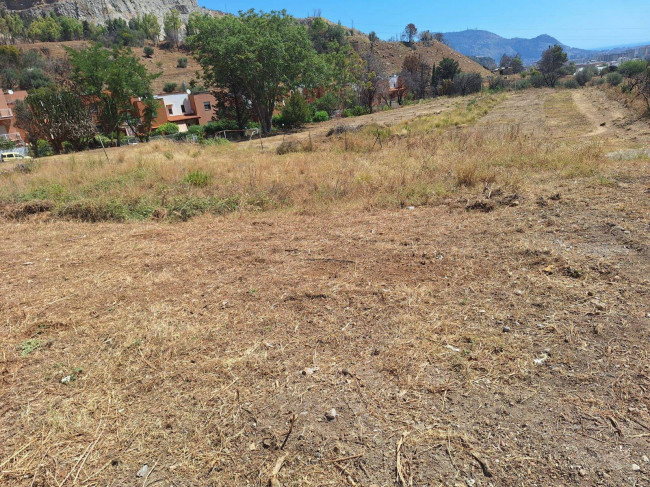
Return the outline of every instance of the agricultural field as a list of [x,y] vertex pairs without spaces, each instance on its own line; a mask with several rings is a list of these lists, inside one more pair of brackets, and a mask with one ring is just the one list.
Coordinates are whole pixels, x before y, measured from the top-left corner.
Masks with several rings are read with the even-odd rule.
[[161,142],[40,159],[29,165],[0,168],[0,481],[6,486],[501,486],[650,486],[650,156],[650,124],[595,87],[582,90],[531,90],[515,93],[435,100],[397,110],[311,126],[297,134],[231,144],[201,145]]

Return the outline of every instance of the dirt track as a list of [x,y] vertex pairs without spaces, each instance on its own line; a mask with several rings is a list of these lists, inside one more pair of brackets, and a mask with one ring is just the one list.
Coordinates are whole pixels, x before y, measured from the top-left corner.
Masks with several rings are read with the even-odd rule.
[[[227,218],[203,217],[184,223],[84,224],[69,222],[0,222],[0,341],[3,351],[0,361],[0,485],[25,486],[84,485],[230,486],[267,485],[278,459],[285,458],[277,478],[282,485],[617,486],[650,486],[650,409],[650,266],[650,162],[638,160],[612,162],[603,185],[583,177],[537,181],[515,197],[498,197],[494,212],[467,211],[467,200],[452,197],[441,206],[399,210],[302,214],[238,214]],[[650,144],[642,127],[628,138],[631,115],[612,112],[604,133],[593,134],[603,110],[597,93],[531,92],[512,96],[478,124],[519,123],[524,131],[542,133],[561,144],[587,135],[615,148]],[[24,354],[26,340],[38,340],[41,347]],[[135,476],[144,464],[155,468],[144,477]],[[333,407],[338,415],[330,421],[325,416]],[[565,104],[569,96],[578,110]]]

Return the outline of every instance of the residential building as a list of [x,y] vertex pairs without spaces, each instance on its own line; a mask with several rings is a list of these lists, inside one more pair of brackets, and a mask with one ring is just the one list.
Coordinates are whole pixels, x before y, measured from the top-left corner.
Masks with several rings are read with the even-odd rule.
[[[27,154],[27,149],[25,146],[25,134],[22,130],[17,128],[15,124],[16,120],[15,113],[15,108],[16,102],[24,100],[27,95],[27,91],[15,91],[9,90],[5,92],[0,91],[0,141],[11,141],[15,147],[4,149],[5,152],[9,150]],[[0,148],[0,152],[2,152],[3,148]]]
[[[196,125],[204,125],[213,119],[216,102],[214,95],[210,92],[193,93],[179,93],[154,95],[159,104],[156,117],[153,122],[152,127],[154,130],[165,123],[171,122],[177,124],[181,133],[186,132],[189,126]],[[138,97],[132,101],[138,115],[142,117],[144,110],[144,104]]]

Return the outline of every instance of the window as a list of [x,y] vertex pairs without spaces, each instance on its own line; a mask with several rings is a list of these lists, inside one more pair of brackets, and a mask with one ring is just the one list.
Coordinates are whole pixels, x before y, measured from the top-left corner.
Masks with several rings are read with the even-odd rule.
[[211,104],[209,101],[207,102],[202,103],[204,104],[204,109],[207,111],[211,110]]
[[186,112],[186,108],[184,104],[182,106],[181,104],[181,109],[182,113],[185,113]]
[[169,115],[170,114],[171,115],[173,114],[173,110],[172,105],[168,105],[167,107]]

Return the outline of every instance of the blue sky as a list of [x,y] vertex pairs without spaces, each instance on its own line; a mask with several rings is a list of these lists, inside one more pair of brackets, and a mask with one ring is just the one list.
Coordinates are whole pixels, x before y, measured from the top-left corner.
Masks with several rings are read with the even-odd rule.
[[234,13],[252,8],[268,11],[285,9],[291,14],[298,17],[312,16],[316,9],[320,9],[324,17],[356,28],[366,32],[373,30],[384,40],[398,34],[408,22],[412,22],[421,30],[448,32],[476,28],[492,31],[504,37],[534,37],[541,34],[550,34],[569,46],[585,49],[637,43],[650,43],[650,0],[562,0],[510,1],[501,0],[429,1],[419,0],[390,2],[365,0],[264,0],[198,0],[201,6]]

